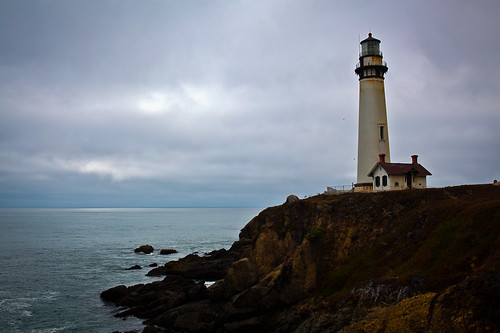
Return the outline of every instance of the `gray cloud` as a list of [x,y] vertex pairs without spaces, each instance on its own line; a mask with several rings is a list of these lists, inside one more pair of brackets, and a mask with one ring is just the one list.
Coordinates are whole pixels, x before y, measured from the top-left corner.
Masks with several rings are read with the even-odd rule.
[[412,153],[420,154],[420,160],[433,174],[428,183],[433,186],[488,182],[499,177],[500,154],[496,146],[500,139],[499,87],[496,38],[499,32],[495,16],[500,6],[494,1],[451,1],[410,4],[395,1],[373,4],[357,1],[341,4],[328,1],[213,1],[209,2],[65,1],[1,1],[0,16],[0,206],[264,206],[281,203],[290,192],[303,196],[321,192],[329,185],[349,184],[355,180],[356,160],[358,80],[354,73],[358,49],[358,33],[362,39],[370,29],[382,42],[382,49],[389,66],[386,88],[392,161],[407,161]]

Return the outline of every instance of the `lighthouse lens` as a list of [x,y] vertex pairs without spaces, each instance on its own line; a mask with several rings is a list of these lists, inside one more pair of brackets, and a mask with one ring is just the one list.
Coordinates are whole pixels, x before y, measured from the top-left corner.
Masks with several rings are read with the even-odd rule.
[[380,55],[379,41],[368,41],[362,44],[362,54],[363,56],[370,55]]

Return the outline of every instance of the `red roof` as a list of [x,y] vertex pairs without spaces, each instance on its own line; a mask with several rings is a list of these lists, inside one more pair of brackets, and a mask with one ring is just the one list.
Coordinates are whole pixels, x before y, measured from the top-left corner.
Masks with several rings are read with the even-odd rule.
[[368,176],[372,176],[377,166],[381,167],[386,171],[388,175],[401,175],[406,174],[410,172],[416,172],[417,175],[431,175],[431,173],[420,164],[404,163],[382,163],[378,162],[371,170]]

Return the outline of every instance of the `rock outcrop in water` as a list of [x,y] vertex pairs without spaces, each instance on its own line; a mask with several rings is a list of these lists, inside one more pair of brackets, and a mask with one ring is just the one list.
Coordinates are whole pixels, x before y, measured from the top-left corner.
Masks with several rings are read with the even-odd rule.
[[139,265],[134,265],[126,269],[129,270],[136,270],[141,269],[143,268]]
[[[435,189],[399,191],[380,193],[352,193],[335,196],[322,195],[269,208],[263,211],[242,229],[239,241],[228,251],[215,252],[205,257],[191,256],[155,269],[156,274],[169,274],[163,281],[129,287],[119,286],[102,293],[102,298],[128,308],[118,316],[134,315],[146,319],[149,331],[182,332],[390,332],[417,331],[442,332],[500,332],[500,186],[479,185]],[[221,279],[208,288],[192,279]]]
[[178,253],[178,251],[174,249],[161,249],[160,251],[160,255],[166,255]]
[[153,246],[149,245],[142,245],[135,249],[134,250],[135,253],[139,253],[141,252],[147,254],[149,254],[153,252],[154,250]]
[[223,278],[227,270],[231,267],[232,263],[240,258],[243,252],[249,244],[247,241],[241,241],[241,240],[234,243],[231,248],[227,251],[223,249],[213,251],[202,256],[195,254],[191,254],[176,261],[171,261],[162,266],[155,268],[147,273],[148,276],[177,275],[188,278],[213,281],[218,280]]

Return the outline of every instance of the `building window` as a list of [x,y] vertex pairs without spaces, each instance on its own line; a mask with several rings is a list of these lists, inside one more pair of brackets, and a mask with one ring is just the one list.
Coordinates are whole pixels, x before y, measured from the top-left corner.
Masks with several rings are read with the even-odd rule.
[[376,187],[379,187],[380,185],[380,178],[378,175],[376,178],[375,176],[375,181]]
[[387,179],[388,179],[386,175],[385,174],[382,178],[382,184],[383,186],[387,186]]
[[385,126],[383,125],[379,125],[379,140],[383,141],[384,139],[385,141]]
[[395,187],[399,187],[399,182],[395,182]]

